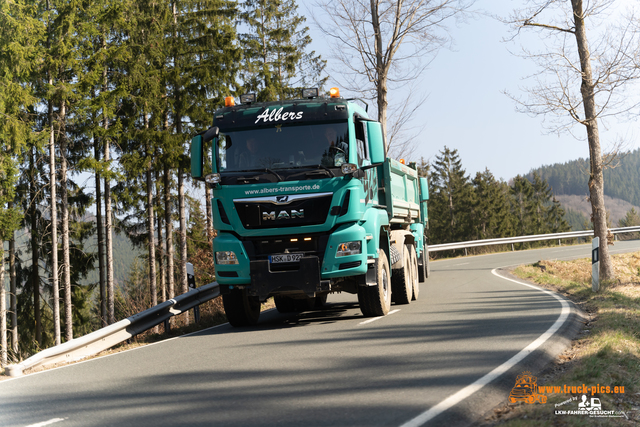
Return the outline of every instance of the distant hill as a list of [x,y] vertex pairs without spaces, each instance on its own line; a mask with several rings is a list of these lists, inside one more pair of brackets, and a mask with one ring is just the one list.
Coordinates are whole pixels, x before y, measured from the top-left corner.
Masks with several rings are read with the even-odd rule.
[[[561,203],[567,214],[571,211],[571,215],[580,215],[581,218],[577,217],[573,220],[566,218],[572,227],[572,230],[579,230],[584,229],[581,222],[589,221],[591,213],[591,206],[586,196],[570,195],[556,195],[556,199]],[[620,219],[624,217],[629,210],[634,207],[640,213],[640,208],[631,204],[627,201],[610,197],[605,195],[605,205],[609,214],[609,219],[613,227],[617,227]],[[580,223],[580,228],[575,227]]]
[[[625,201],[635,206],[640,206],[640,149],[621,155],[613,162],[614,167],[605,168],[604,175],[605,184],[604,193],[611,198]],[[588,193],[588,184],[589,164],[587,159],[579,159],[562,164],[558,163],[531,170],[528,176],[531,180],[534,172],[536,172],[549,183],[555,195],[573,195],[586,197]],[[606,208],[611,209],[608,203]]]

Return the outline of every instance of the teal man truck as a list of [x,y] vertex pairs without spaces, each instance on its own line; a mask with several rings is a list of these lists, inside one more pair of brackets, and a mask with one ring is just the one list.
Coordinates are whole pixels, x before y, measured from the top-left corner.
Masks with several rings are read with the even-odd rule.
[[381,124],[367,117],[366,109],[354,100],[342,99],[334,87],[329,97],[319,96],[317,89],[305,89],[298,100],[256,103],[254,94],[242,95],[237,106],[233,97],[226,97],[225,106],[215,112],[212,127],[193,138],[191,148],[191,171],[193,178],[205,181],[212,191],[213,224],[218,233],[213,242],[216,275],[228,320],[234,327],[257,324],[261,303],[272,296],[279,312],[294,312],[323,306],[329,293],[342,292],[356,294],[364,316],[382,316],[388,313],[391,303],[407,304],[419,295],[419,286],[429,275],[428,252],[425,237],[428,191],[426,178],[420,178],[414,168],[387,157]]

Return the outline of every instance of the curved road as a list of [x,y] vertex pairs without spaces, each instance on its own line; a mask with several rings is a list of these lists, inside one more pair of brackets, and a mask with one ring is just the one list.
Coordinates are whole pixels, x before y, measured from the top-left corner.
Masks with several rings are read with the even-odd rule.
[[[226,325],[132,350],[32,375],[0,382],[0,426],[54,425],[58,427],[79,426],[365,426],[465,425],[473,422],[496,405],[505,400],[517,374],[528,368],[536,373],[561,349],[579,325],[574,313],[564,320],[569,310],[553,295],[491,274],[493,269],[545,259],[565,259],[590,256],[590,246],[583,245],[444,260],[432,263],[432,276],[421,288],[420,299],[408,305],[391,307],[394,313],[382,318],[366,319],[360,314],[355,297],[348,294],[330,295],[328,309],[295,315],[282,315],[273,310],[263,314],[257,328],[235,329]],[[616,242],[611,252],[640,251],[640,241]],[[557,333],[544,335],[550,328]]]

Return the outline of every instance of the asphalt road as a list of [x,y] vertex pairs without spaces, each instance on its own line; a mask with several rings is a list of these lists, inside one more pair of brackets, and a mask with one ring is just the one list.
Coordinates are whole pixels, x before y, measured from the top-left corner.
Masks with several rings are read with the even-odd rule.
[[[252,328],[237,329],[224,325],[191,335],[49,371],[0,382],[0,426],[8,426],[224,426],[364,426],[464,425],[474,422],[494,406],[505,400],[517,374],[528,368],[536,373],[565,346],[579,324],[567,305],[551,294],[501,278],[491,272],[496,268],[532,262],[542,259],[565,259],[590,256],[590,246],[584,245],[445,260],[432,263],[432,276],[421,288],[420,299],[408,305],[392,306],[392,315],[368,320],[361,315],[355,297],[348,294],[330,295],[328,309],[295,315],[283,315],[274,310],[262,314],[259,324]],[[617,242],[612,253],[640,250],[640,241]]]

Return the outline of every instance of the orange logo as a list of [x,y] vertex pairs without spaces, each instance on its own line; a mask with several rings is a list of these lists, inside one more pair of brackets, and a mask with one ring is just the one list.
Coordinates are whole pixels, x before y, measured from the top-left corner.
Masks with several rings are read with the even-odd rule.
[[522,401],[531,404],[538,402],[543,404],[547,402],[547,396],[538,393],[537,381],[537,377],[533,376],[530,372],[526,371],[517,376],[515,385],[510,392],[508,399],[510,403],[514,403],[518,401]]

